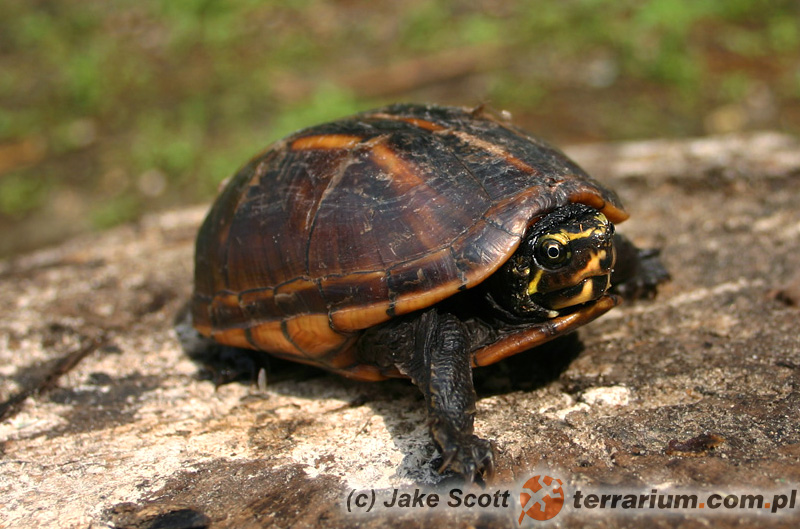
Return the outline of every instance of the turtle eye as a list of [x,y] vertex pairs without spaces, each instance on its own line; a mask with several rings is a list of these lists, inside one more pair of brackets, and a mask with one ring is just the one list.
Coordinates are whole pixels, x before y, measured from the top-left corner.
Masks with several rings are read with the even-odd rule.
[[557,268],[564,265],[570,257],[570,252],[568,246],[562,242],[554,238],[546,238],[537,243],[536,254],[537,261],[543,266],[547,268]]

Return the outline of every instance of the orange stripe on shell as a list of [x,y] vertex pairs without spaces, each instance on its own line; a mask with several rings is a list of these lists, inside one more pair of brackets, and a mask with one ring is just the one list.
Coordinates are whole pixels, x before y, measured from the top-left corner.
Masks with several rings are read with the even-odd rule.
[[218,343],[234,347],[252,349],[252,345],[248,339],[246,330],[241,328],[230,328],[220,331],[212,331],[211,338]]
[[498,145],[494,144],[462,131],[452,131],[451,133],[466,143],[470,144],[494,155],[504,159],[510,164],[522,171],[529,174],[540,174],[539,170],[531,166],[507,151]]
[[330,327],[327,314],[305,314],[286,320],[286,333],[293,344],[304,353],[313,358],[321,357],[340,347],[348,340],[347,336],[336,332]]
[[291,143],[290,148],[295,151],[302,150],[309,150],[318,149],[322,150],[343,149],[352,148],[364,139],[356,135],[333,134],[323,134],[321,135],[307,136],[296,139]]
[[418,118],[405,117],[401,116],[382,113],[377,113],[375,114],[371,114],[364,116],[367,118],[373,118],[404,122],[429,131],[441,131],[447,129],[445,127],[430,121]]
[[271,352],[288,354],[294,357],[299,357],[302,353],[296,346],[286,339],[281,326],[281,321],[270,321],[254,325],[249,330],[251,343],[248,347]]
[[330,317],[333,327],[337,330],[345,332],[352,332],[362,330],[381,322],[389,319],[388,312],[391,307],[391,302],[387,301],[386,302],[376,303],[366,306],[352,306],[331,311]]
[[598,194],[587,191],[569,197],[571,202],[585,204],[598,210],[606,216],[612,223],[617,224],[629,219],[629,214],[625,211],[604,200]]

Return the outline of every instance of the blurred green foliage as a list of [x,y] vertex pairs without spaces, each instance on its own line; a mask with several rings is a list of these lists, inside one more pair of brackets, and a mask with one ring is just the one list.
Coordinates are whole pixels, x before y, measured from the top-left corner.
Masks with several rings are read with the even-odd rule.
[[[425,100],[454,104],[487,102],[512,111],[522,126],[559,141],[691,135],[725,129],[772,127],[793,132],[800,130],[800,10],[795,0],[609,0],[517,1],[415,0],[392,2],[297,0],[137,0],[12,0],[0,2],[0,222],[5,234],[40,214],[56,224],[61,215],[77,229],[106,226],[132,219],[149,209],[210,199],[219,182],[265,145],[295,129],[394,100]],[[381,69],[400,66],[399,80],[423,73],[412,87],[381,78]],[[445,76],[452,57],[465,58],[489,54]],[[6,244],[0,253],[13,252],[14,244]]]

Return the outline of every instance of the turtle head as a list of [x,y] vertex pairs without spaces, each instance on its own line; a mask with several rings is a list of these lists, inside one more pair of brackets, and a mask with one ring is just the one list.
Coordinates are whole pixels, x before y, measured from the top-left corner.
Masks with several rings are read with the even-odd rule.
[[615,261],[615,251],[613,242],[614,226],[602,213],[595,209],[581,204],[570,204],[553,211],[543,217],[531,227],[517,250],[496,274],[492,295],[502,308],[518,318],[553,318],[573,307],[595,300],[603,296],[610,285],[610,280]]

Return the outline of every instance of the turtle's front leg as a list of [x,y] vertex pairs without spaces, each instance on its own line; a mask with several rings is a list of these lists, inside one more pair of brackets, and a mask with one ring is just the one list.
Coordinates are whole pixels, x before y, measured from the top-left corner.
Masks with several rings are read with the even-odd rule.
[[478,475],[488,479],[494,472],[494,454],[491,444],[473,434],[476,395],[474,390],[468,352],[468,337],[463,322],[451,314],[433,308],[422,314],[417,321],[414,340],[414,349],[410,358],[398,359],[398,367],[409,376],[422,392],[426,401],[431,437],[444,458],[439,471],[452,470],[471,482]]
[[639,248],[623,235],[615,234],[614,239],[614,244],[616,251],[616,261],[612,277],[612,291],[628,299],[643,299],[655,297],[659,285],[669,280],[670,276],[659,257],[660,251],[652,248],[644,249]]

